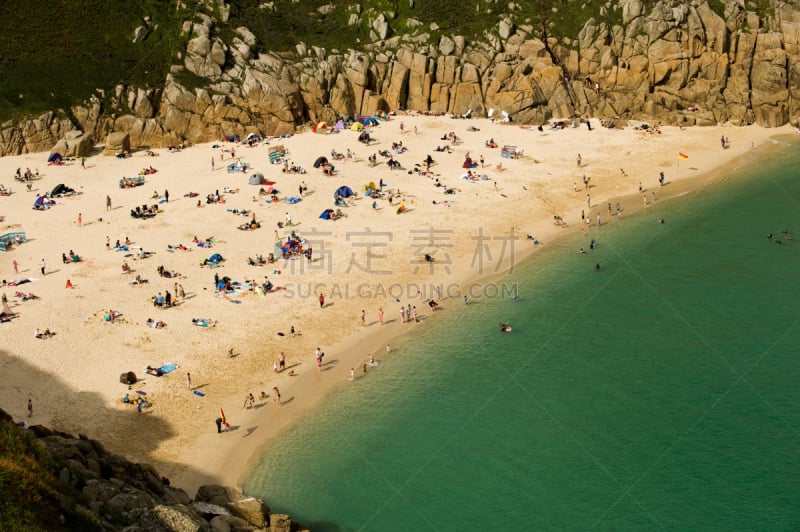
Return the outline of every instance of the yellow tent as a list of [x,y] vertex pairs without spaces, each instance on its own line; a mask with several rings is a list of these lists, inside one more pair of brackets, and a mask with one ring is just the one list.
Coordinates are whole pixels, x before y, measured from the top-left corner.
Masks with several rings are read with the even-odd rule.
[[359,122],[354,122],[351,127],[350,126],[351,131],[359,131],[363,128],[363,124],[362,124]]

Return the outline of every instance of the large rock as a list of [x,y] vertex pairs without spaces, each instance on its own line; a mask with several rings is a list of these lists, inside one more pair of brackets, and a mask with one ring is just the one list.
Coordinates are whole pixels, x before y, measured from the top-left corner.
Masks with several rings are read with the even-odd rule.
[[112,132],[107,136],[103,154],[112,156],[125,151],[130,152],[131,147],[130,142],[130,136],[129,132],[123,131],[116,132]]
[[223,507],[230,511],[233,515],[244,519],[253,525],[259,528],[266,527],[269,510],[263,502],[255,498],[246,496],[240,491],[236,489],[215,485],[204,485],[199,488],[195,499],[204,502]]

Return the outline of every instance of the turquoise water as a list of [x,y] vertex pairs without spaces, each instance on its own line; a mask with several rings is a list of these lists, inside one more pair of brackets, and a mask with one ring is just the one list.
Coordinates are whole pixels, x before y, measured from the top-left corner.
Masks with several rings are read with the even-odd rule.
[[[522,300],[483,299],[468,305],[445,301],[444,313],[398,345],[390,358],[354,384],[337,393],[271,447],[246,483],[246,490],[267,500],[273,511],[286,512],[315,530],[376,530],[698,529],[773,530],[800,529],[800,316],[798,269],[800,258],[800,159],[786,144],[768,161],[733,173],[725,182],[654,206],[639,216],[626,217],[593,233],[600,245],[592,254],[578,255],[575,250],[588,244],[587,236],[554,242],[502,282],[518,282]],[[778,245],[765,237],[770,232],[783,241],[782,229],[797,230],[798,239]],[[514,326],[511,335],[497,332],[501,319]]]

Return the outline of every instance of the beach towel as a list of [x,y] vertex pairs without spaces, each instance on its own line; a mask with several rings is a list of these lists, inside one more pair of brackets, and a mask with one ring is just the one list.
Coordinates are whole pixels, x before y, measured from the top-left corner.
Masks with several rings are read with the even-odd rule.
[[160,368],[165,375],[174,371],[178,368],[178,365],[171,363],[164,363],[166,364],[162,364],[161,368]]
[[298,197],[290,197],[286,199],[286,203],[291,204],[295,204],[300,202],[301,200],[302,202],[302,198]]
[[202,392],[197,390],[194,390],[193,393],[198,396],[203,397],[206,395]]

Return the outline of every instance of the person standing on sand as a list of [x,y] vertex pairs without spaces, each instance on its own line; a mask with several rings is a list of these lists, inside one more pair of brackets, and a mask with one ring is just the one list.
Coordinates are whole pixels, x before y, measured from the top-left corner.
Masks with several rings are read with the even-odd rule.
[[361,314],[361,326],[364,327],[366,326],[365,317],[365,311],[366,310],[362,309]]
[[349,379],[350,381],[354,381],[355,377],[355,369],[353,368],[350,369],[350,374]]
[[106,210],[108,211],[112,210],[112,201],[109,195],[107,195],[106,198]]
[[12,262],[12,264],[14,272],[15,275],[19,273],[19,264],[15,258]]
[[214,171],[215,167],[215,161],[213,156],[212,154],[211,161],[211,170]]
[[418,319],[416,306],[413,306],[412,311],[413,315],[413,319],[414,323],[418,323],[419,321]]
[[384,313],[382,309],[383,308],[379,308],[378,315],[378,319],[381,324],[385,323],[383,321]]
[[273,363],[273,370],[276,375],[279,371],[279,365],[277,360],[276,359]]
[[577,166],[579,169],[582,165],[582,158],[580,152],[577,156]]
[[82,213],[79,213],[77,219],[77,223],[80,228],[82,225]]
[[324,295],[321,293],[320,292],[319,299],[320,308],[324,308],[325,300]]
[[285,357],[284,352],[280,352],[278,360],[279,364],[279,368],[281,372],[285,370]]
[[165,202],[168,203],[169,201],[169,191],[165,189],[164,196],[165,198]]
[[187,378],[186,383],[187,381],[187,389],[191,390],[192,388],[192,381],[190,372],[187,372],[186,376]]
[[280,407],[281,405],[281,398],[279,390],[277,386],[276,385],[273,389],[274,399],[277,406]]
[[405,307],[401,306],[400,312],[401,322],[401,323],[405,323]]
[[40,270],[42,275],[46,275],[45,271],[46,269],[46,262],[44,258],[43,258],[40,263]]
[[30,398],[29,397],[27,405],[28,415],[29,418],[32,417],[33,409],[32,399]]

